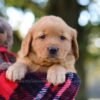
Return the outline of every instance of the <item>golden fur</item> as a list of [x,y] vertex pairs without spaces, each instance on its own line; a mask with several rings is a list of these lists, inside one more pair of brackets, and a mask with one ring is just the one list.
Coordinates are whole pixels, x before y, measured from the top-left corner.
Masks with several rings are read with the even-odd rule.
[[[47,72],[47,79],[48,81],[53,83],[54,84],[63,83],[65,80],[65,74],[68,72],[76,72],[75,68],[74,67],[75,62],[79,55],[78,52],[77,36],[77,34],[76,30],[67,25],[61,18],[54,16],[47,16],[43,17],[32,26],[24,40],[22,42],[21,48],[18,54],[18,57],[16,63],[10,67],[9,68],[7,71],[6,75],[8,79],[13,80],[13,81],[22,79],[25,75],[28,70],[33,72],[36,71]],[[54,57],[50,57],[48,50],[49,47],[54,47],[58,48],[58,51],[56,56]]]

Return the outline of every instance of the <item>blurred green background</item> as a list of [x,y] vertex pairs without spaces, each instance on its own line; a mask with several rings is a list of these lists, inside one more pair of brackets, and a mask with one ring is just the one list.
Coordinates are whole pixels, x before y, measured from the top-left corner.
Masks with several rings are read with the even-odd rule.
[[38,20],[41,16],[48,15],[54,15],[62,17],[69,25],[77,29],[78,33],[78,40],[80,53],[80,57],[76,64],[76,68],[81,79],[81,86],[77,97],[76,100],[100,100],[100,0],[0,0],[0,16],[2,16],[6,18],[12,27],[14,32],[14,42],[13,46],[11,50],[14,52],[17,52],[20,48],[21,42],[23,38],[24,38],[32,24],[34,24],[36,20]]

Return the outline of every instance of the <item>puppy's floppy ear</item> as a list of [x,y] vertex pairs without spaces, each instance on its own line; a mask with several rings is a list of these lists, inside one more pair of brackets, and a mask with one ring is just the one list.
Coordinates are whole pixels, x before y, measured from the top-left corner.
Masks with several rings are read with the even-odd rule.
[[22,54],[20,56],[24,57],[28,55],[31,45],[32,37],[32,31],[30,30],[23,41],[22,40],[21,49],[19,53]]
[[72,29],[72,34],[73,32],[72,37],[72,50],[76,60],[79,58],[79,50],[77,40],[77,31],[74,29]]

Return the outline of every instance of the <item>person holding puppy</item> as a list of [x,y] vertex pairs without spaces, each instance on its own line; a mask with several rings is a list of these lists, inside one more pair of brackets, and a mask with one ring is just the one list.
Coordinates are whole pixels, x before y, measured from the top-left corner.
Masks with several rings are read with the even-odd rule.
[[15,62],[15,54],[12,53],[8,51],[12,46],[13,42],[13,32],[11,27],[8,23],[4,18],[0,17],[0,69],[1,69],[5,70],[10,64],[11,66],[11,63]]
[[[0,100],[74,100],[75,97],[79,89],[80,83],[80,78],[79,78],[75,69],[74,64],[78,57],[78,46],[76,38],[77,38],[77,32],[72,28],[65,23],[60,17],[52,16],[44,16],[32,26],[24,40],[22,42],[21,48],[18,54],[16,62],[7,69],[9,70],[3,71],[0,75]],[[2,41],[3,49],[8,48],[9,50],[9,45],[7,45],[7,35],[8,35],[6,29],[2,30],[1,31],[1,36],[5,38]]]

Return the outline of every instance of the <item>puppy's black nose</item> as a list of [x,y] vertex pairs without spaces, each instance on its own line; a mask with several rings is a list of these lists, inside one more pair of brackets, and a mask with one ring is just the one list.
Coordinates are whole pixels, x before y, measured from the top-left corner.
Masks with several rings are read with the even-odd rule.
[[55,56],[57,54],[58,50],[58,48],[56,47],[50,47],[49,49],[48,47],[49,53],[51,56]]

